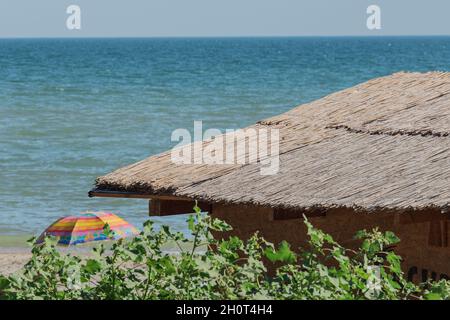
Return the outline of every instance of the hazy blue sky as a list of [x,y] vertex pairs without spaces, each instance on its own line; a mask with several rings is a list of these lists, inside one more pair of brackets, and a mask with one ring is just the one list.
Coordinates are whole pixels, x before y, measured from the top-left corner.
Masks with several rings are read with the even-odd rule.
[[[325,35],[401,35],[450,34],[450,0],[279,0],[68,0],[0,0],[0,37],[107,36],[254,36]],[[370,31],[366,28],[366,9],[371,3],[381,6],[382,30]],[[65,23],[67,18],[66,9],[71,3],[81,6],[82,30],[68,30]]]

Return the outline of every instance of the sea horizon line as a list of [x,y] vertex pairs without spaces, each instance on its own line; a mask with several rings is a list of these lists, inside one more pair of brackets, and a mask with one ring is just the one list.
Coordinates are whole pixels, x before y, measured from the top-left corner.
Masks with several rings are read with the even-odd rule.
[[450,34],[411,35],[402,35],[398,34],[386,35],[368,35],[363,34],[359,35],[242,35],[236,36],[232,35],[204,36],[41,36],[0,36],[0,40],[71,40],[102,39],[153,39],[157,40],[162,39],[271,39],[308,38],[368,38],[372,39],[379,38],[446,38],[450,37]]

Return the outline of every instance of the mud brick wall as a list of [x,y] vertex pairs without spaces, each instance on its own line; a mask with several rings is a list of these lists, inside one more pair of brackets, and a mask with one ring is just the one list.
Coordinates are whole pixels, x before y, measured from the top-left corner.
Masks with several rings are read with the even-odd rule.
[[[418,282],[431,278],[437,280],[441,278],[448,278],[450,274],[449,221],[448,216],[439,211],[429,210],[411,212],[382,212],[362,213],[342,208],[344,209],[330,209],[308,216],[309,221],[316,227],[332,235],[334,239],[346,248],[355,249],[359,246],[359,241],[353,239],[356,231],[378,227],[382,231],[392,230],[402,241],[395,247],[395,252],[403,257],[402,269],[410,280]],[[307,238],[306,231],[301,212],[285,212],[264,207],[213,204],[211,215],[226,221],[233,226],[234,230],[229,233],[245,239],[257,231],[266,239],[276,244],[283,240],[289,241],[293,248],[305,247]]]

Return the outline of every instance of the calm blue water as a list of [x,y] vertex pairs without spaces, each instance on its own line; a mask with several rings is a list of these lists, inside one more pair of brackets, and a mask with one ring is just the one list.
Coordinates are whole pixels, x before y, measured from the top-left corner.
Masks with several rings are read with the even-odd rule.
[[[292,38],[212,39],[82,39],[0,40],[0,235],[38,233],[60,215],[73,214],[86,210],[112,210],[139,226],[147,218],[148,204],[143,200],[114,200],[102,198],[90,199],[86,196],[96,177],[171,147],[170,134],[176,128],[192,128],[194,120],[203,120],[205,127],[236,128],[251,124],[260,119],[283,112],[297,105],[372,78],[402,70],[419,71],[450,69],[450,38]],[[169,217],[159,220],[181,229],[185,217]]]

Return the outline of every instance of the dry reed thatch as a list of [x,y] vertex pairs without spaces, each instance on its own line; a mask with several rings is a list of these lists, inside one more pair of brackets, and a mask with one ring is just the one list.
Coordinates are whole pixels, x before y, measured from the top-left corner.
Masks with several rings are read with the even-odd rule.
[[96,191],[131,192],[149,195],[171,195],[208,201],[287,208],[344,207],[361,208],[365,210],[446,208],[450,202],[450,78],[450,73],[431,72],[427,73],[397,73],[390,76],[378,78],[300,106],[280,115],[256,123],[252,128],[280,128],[280,172],[271,176],[260,175],[258,164],[235,165],[176,165],[171,162],[169,151],[117,170],[96,180]]

